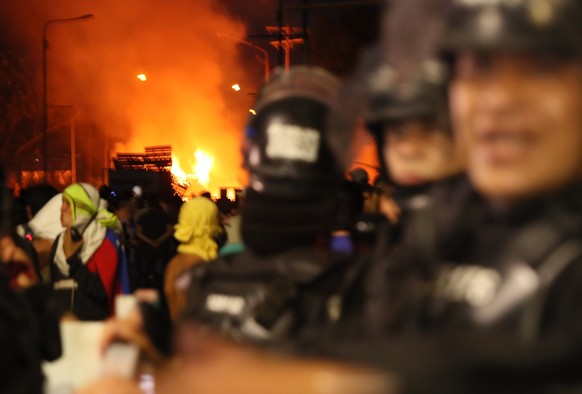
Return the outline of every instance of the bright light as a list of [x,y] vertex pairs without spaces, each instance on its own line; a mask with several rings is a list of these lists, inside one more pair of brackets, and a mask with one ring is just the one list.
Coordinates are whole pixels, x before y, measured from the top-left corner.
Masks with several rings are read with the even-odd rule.
[[240,84],[234,84],[233,86],[232,84],[232,88],[234,91],[238,91],[237,92],[241,90],[240,86],[238,85]]
[[253,115],[256,115],[257,114],[255,110],[251,108],[250,110],[249,108],[249,112]]
[[236,193],[235,189],[230,188],[228,189],[227,190],[227,199],[232,200],[230,201],[235,201],[236,197]]
[[142,74],[137,75],[137,79],[143,82],[145,82],[147,79],[146,75],[142,73]]
[[205,188],[207,188],[210,180],[210,173],[214,163],[214,157],[209,153],[199,150],[194,153],[195,163],[191,167],[191,173],[187,173],[180,165],[179,161],[175,155],[172,155],[172,163],[171,172],[176,181],[181,185],[187,188],[194,182],[196,182]]
[[210,179],[210,172],[213,166],[214,162],[214,157],[208,153],[198,150],[195,153],[196,162],[193,168],[194,172],[194,176],[197,180],[202,186],[207,187]]

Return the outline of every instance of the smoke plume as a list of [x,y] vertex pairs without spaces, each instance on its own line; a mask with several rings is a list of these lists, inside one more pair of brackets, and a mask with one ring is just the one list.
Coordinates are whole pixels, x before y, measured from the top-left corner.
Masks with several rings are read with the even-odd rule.
[[[74,105],[78,122],[92,126],[78,128],[78,143],[87,145],[85,150],[98,149],[93,144],[95,132],[106,135],[111,143],[112,152],[143,152],[144,146],[171,145],[183,168],[193,164],[194,152],[200,148],[216,157],[211,175],[209,189],[214,190],[221,186],[240,186],[241,178],[239,149],[241,136],[259,81],[253,77],[263,66],[258,62],[241,65],[241,47],[234,37],[246,37],[245,25],[219,6],[219,0],[117,0],[53,0],[49,1],[27,0],[0,0],[0,21],[14,40],[18,41],[26,51],[25,56],[36,76],[41,97],[41,82],[42,27],[49,20],[74,17],[91,13],[93,18],[80,21],[51,23],[47,28],[47,91],[49,105]],[[235,93],[230,87],[237,82],[243,89]],[[139,74],[145,74],[145,82],[137,78]]]

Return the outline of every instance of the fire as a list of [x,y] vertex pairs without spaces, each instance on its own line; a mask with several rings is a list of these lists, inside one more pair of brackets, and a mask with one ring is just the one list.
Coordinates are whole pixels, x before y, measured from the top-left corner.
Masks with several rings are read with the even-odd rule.
[[202,186],[207,187],[210,179],[210,172],[213,166],[214,162],[214,157],[208,153],[198,150],[195,153],[196,163],[193,167],[194,172],[194,176],[197,180]]
[[[20,48],[40,48],[36,55],[30,51],[22,54],[29,61],[40,61],[41,24],[55,18],[92,13],[96,16],[91,22],[51,25],[46,38],[51,44],[47,52],[49,63],[48,71],[49,103],[75,103],[75,123],[78,135],[91,134],[93,138],[78,138],[78,177],[96,184],[104,182],[102,169],[111,165],[110,157],[119,152],[141,152],[144,146],[171,145],[180,161],[171,171],[178,175],[181,168],[183,180],[187,182],[186,174],[193,174],[194,152],[199,149],[215,154],[213,167],[209,175],[189,179],[197,193],[202,189],[196,178],[208,183],[207,190],[213,192],[223,186],[236,186],[246,182],[246,174],[241,170],[240,145],[252,98],[244,92],[256,91],[264,75],[253,54],[253,48],[243,49],[237,41],[218,36],[216,31],[232,37],[247,37],[246,15],[227,12],[219,0],[192,1],[188,0],[162,1],[125,0],[120,2],[102,1],[91,2],[89,10],[78,0],[62,0],[55,2],[23,0],[19,1],[0,1],[0,26],[14,32],[15,58]],[[63,130],[48,143],[52,154],[68,150],[68,141]],[[40,81],[41,67],[29,67],[22,70],[24,81]],[[58,125],[62,108],[50,107],[49,126]],[[238,93],[230,88],[238,83]],[[22,88],[35,90],[33,84]],[[64,158],[54,156],[53,162]],[[247,4],[239,1],[231,3]]]
[[174,155],[172,155],[172,161],[171,172],[174,177],[179,184],[183,185],[187,185],[190,183],[188,179],[188,175],[180,166],[178,158]]
[[174,155],[172,155],[172,163],[171,172],[175,179],[181,186],[188,187],[194,182],[196,182],[203,187],[207,189],[210,179],[210,174],[214,164],[214,157],[209,153],[198,149],[194,154],[195,162],[191,166],[191,172],[187,172],[181,167],[179,159]]

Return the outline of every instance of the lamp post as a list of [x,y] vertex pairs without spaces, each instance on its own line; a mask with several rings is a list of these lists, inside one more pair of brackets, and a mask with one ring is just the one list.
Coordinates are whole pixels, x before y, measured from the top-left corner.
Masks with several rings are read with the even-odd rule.
[[240,43],[250,47],[260,52],[264,57],[260,60],[264,65],[264,74],[265,82],[269,82],[270,66],[270,60],[268,52],[263,48],[250,42],[228,34],[222,33],[218,33],[218,36],[222,37],[226,37],[234,40]]
[[48,47],[48,42],[46,38],[48,27],[52,24],[78,21],[85,20],[92,18],[94,14],[85,14],[80,16],[71,18],[53,19],[48,21],[43,25],[42,38],[42,134],[42,146],[43,166],[43,170],[45,182],[48,181],[47,155],[48,116],[47,93],[47,59],[46,54]]

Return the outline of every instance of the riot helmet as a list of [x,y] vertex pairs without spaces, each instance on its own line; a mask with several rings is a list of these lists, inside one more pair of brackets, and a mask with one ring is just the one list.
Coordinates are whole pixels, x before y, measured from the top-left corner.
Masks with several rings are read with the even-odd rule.
[[244,162],[249,174],[249,185],[246,191],[241,223],[241,234],[246,247],[260,255],[269,255],[300,247],[309,247],[315,245],[320,237],[329,233],[333,216],[335,191],[341,183],[344,170],[339,156],[333,154],[329,143],[335,138],[327,123],[328,118],[333,111],[335,97],[340,87],[340,81],[324,69],[307,66],[296,66],[287,71],[278,70],[261,90],[255,104],[256,116],[252,116],[247,126],[243,147]]
[[[404,185],[403,180],[397,178],[403,165],[420,169],[428,166],[444,168],[442,164],[426,161],[428,153],[440,148],[436,146],[424,147],[437,139],[442,142],[452,139],[448,108],[447,86],[448,72],[446,65],[433,56],[421,61],[414,75],[410,73],[406,74],[380,57],[374,66],[368,68],[367,75],[364,79],[368,96],[363,118],[376,143],[378,159],[382,167],[383,175],[388,182]],[[402,138],[412,141],[408,135],[413,122],[422,124],[423,135],[427,133],[443,133],[443,137],[431,136],[423,136],[421,141],[414,137],[414,145],[423,147],[414,149],[419,155],[401,154],[403,145]],[[424,177],[414,180],[415,184],[428,182],[433,176],[426,173]],[[395,132],[400,133],[400,137],[391,136]],[[412,142],[404,142],[408,147]],[[439,163],[444,162],[444,155]],[[404,159],[411,164],[404,164]],[[429,157],[437,157],[433,153]],[[391,153],[389,158],[387,148]],[[425,168],[422,172],[428,172]]]
[[335,76],[320,68],[305,66],[297,66],[288,71],[277,71],[261,90],[254,106],[257,116],[252,116],[247,126],[243,150],[245,164],[249,172],[249,187],[256,192],[289,198],[298,198],[325,193],[327,188],[342,178],[343,170],[334,156],[328,146],[329,131],[326,126],[327,118],[333,105],[333,101],[340,87],[340,82]]
[[447,54],[462,49],[508,51],[515,52],[544,53],[567,56],[582,56],[582,3],[578,0],[452,0],[445,14],[446,23],[441,48]]
[[[402,140],[395,137],[394,133],[386,134],[388,129],[404,136],[411,132],[417,135],[423,130],[440,134],[425,138],[429,145],[431,139],[448,140],[452,138],[449,118],[447,88],[449,74],[447,65],[439,57],[439,41],[442,28],[443,0],[406,0],[392,3],[385,14],[381,34],[378,41],[360,61],[358,72],[366,93],[365,107],[362,112],[364,121],[375,140],[378,151],[378,159],[382,165],[383,175],[389,183],[393,183],[390,174],[395,168],[388,169],[387,150],[397,151],[408,142],[387,145],[387,141]],[[426,180],[437,175],[427,173]],[[418,139],[414,138],[416,147],[420,143]],[[411,124],[423,124],[419,128]],[[425,161],[424,167],[431,164]],[[407,141],[412,141],[409,137],[405,137]],[[428,148],[421,149],[428,153]],[[420,178],[414,182],[421,182]]]
[[434,120],[442,131],[451,131],[448,119],[447,98],[446,94],[447,72],[444,64],[435,59],[428,59],[423,64],[416,77],[403,81],[399,76],[398,71],[386,63],[382,62],[370,74],[367,80],[369,93],[368,105],[364,117],[366,124],[376,137],[382,124],[399,122],[408,120],[419,119]]

